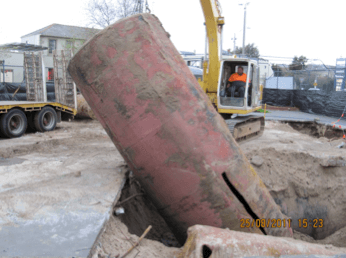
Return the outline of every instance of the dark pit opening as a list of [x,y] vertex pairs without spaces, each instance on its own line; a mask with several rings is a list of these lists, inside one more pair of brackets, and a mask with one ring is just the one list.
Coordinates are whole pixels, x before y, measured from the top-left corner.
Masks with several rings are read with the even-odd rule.
[[[119,218],[127,227],[129,232],[140,237],[150,224],[151,225],[151,229],[145,238],[158,241],[169,247],[182,247],[179,243],[169,227],[147,195],[146,195],[144,190],[133,176],[129,175],[125,184],[122,190],[120,198],[115,207],[113,214]],[[116,215],[116,210],[120,207],[124,208],[124,213]]]
[[339,129],[337,124],[335,128],[334,129],[332,125],[329,125],[319,124],[315,122],[288,122],[288,126],[289,125],[294,129],[301,133],[309,135],[317,138],[324,137],[329,139],[338,138],[342,138],[344,133],[343,130]]
[[[258,220],[259,218],[252,209],[245,199],[229,180],[225,172],[224,173],[223,171],[222,176],[225,182],[232,192],[240,202],[241,202],[245,209],[252,218],[254,220]],[[264,235],[267,235],[263,227],[259,227],[259,228]]]

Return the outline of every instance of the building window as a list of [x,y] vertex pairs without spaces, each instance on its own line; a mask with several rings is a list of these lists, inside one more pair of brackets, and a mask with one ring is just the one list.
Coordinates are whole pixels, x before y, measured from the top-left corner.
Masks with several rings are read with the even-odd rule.
[[73,54],[74,50],[74,41],[72,40],[66,40],[65,49],[70,51],[71,49]]
[[53,50],[56,50],[56,40],[50,39],[49,42],[49,53],[53,53]]
[[74,42],[71,40],[67,40],[66,43],[66,47],[67,49],[71,49],[74,45]]
[[48,81],[53,81],[54,79],[54,69],[52,68],[48,68]]

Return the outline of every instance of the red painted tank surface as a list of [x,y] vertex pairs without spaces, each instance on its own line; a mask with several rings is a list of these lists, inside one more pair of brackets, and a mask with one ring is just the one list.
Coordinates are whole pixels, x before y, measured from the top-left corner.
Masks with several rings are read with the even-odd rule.
[[[260,218],[272,219],[285,218],[260,179],[232,137],[223,119],[216,111],[191,72],[170,40],[169,36],[155,16],[148,14],[140,14],[123,19],[101,31],[85,44],[70,62],[68,70],[91,108],[111,139],[176,235],[180,242],[185,242],[188,227],[197,224],[208,225],[242,231],[262,233],[256,226],[242,224],[242,219],[252,219],[249,213],[249,208]],[[272,228],[271,224],[263,229],[267,234],[281,236],[292,236],[292,231],[289,227]],[[231,183],[246,201],[249,207],[248,211],[231,190],[225,179]]]

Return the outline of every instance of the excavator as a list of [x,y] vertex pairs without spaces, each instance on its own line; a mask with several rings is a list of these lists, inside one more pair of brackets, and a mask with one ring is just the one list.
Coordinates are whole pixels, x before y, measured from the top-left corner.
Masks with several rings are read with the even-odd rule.
[[[263,107],[261,101],[263,88],[260,84],[259,75],[259,67],[256,61],[250,59],[225,56],[222,55],[222,49],[223,27],[225,23],[224,19],[221,15],[219,0],[200,0],[204,15],[207,35],[209,58],[205,55],[203,66],[203,78],[197,80],[218,112],[225,120],[235,140],[239,142],[260,136],[263,132],[265,123],[264,118],[249,114]],[[235,92],[234,96],[229,97],[224,94],[229,79],[232,74],[237,72],[238,66],[242,66],[244,71],[247,75],[244,97],[239,97],[239,92]],[[232,115],[237,118],[230,119]]]

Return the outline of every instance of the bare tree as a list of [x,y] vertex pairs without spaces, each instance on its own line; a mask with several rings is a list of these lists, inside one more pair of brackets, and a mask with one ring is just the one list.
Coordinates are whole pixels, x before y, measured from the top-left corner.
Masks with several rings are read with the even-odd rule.
[[142,13],[143,11],[143,0],[117,0],[117,7],[116,11],[118,19],[119,18],[124,18],[133,15],[137,13]]
[[116,12],[116,6],[109,0],[90,0],[86,8],[86,11],[90,25],[99,27],[104,28],[115,22],[117,18]]
[[86,12],[88,16],[89,24],[90,25],[99,27],[104,28],[115,22],[117,19],[122,18],[133,15],[137,13],[142,13],[144,6],[144,0],[116,0],[116,5],[110,0],[90,0],[86,8]]

